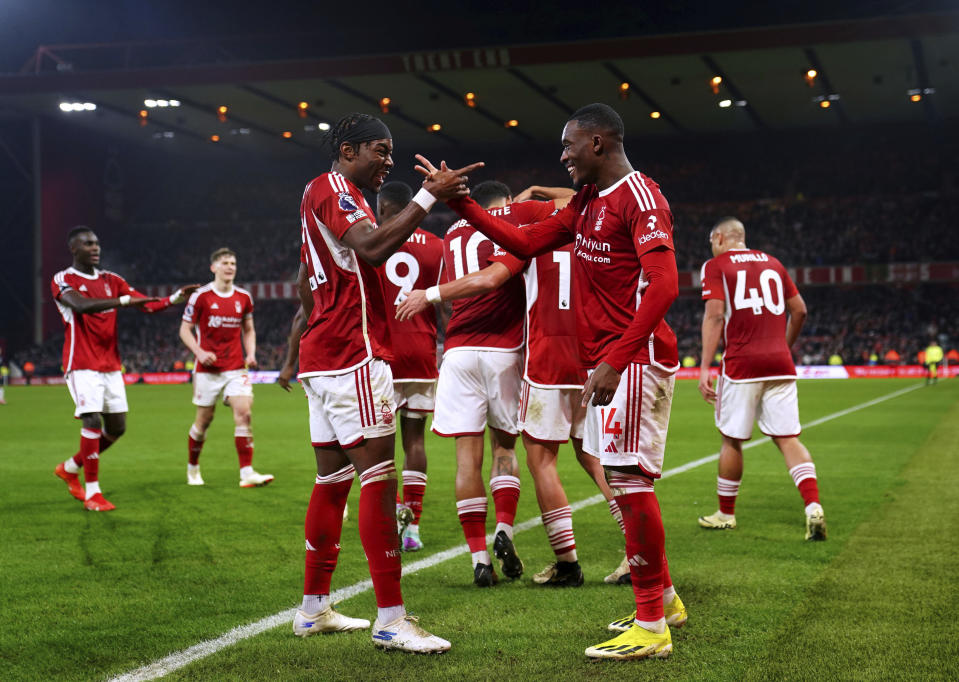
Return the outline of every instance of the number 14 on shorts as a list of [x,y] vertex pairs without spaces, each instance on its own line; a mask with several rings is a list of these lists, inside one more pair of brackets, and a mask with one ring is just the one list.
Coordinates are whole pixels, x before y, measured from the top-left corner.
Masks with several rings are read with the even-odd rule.
[[603,426],[603,434],[602,443],[604,452],[617,453],[616,442],[619,440],[622,433],[622,422],[616,419],[617,407],[605,407],[601,409],[601,418]]

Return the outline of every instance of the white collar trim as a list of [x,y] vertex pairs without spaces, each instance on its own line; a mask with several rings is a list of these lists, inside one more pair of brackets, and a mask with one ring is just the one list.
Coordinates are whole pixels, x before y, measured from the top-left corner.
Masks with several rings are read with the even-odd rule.
[[638,174],[638,171],[633,171],[623,177],[615,183],[606,189],[598,193],[598,196],[603,197],[608,195],[614,191],[629,177],[634,174]]

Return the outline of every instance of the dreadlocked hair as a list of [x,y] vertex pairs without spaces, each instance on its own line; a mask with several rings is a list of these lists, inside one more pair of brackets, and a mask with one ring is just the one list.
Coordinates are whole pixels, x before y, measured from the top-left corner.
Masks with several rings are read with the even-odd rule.
[[[337,160],[340,156],[340,145],[346,133],[358,124],[374,119],[371,115],[354,112],[343,117],[326,133],[322,139],[322,143],[324,147],[330,154],[333,160]],[[356,143],[349,143],[356,149]]]

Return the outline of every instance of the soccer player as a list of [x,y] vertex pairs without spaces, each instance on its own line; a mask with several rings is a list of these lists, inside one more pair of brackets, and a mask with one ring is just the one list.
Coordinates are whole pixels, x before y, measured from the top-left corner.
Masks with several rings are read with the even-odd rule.
[[[634,616],[612,622],[608,628],[625,631],[614,639],[586,649],[587,657],[622,659],[668,656],[672,648],[669,625],[679,626],[686,622],[686,610],[671,584],[665,556],[663,525],[653,483],[661,474],[678,355],[675,336],[663,317],[678,293],[678,277],[672,239],[672,214],[657,184],[631,167],[623,147],[624,126],[619,115],[605,104],[590,104],[573,113],[563,130],[561,159],[578,191],[564,210],[547,219],[520,229],[487,213],[469,198],[448,201],[450,206],[478,229],[517,257],[532,258],[573,242],[576,316],[581,359],[591,371],[582,395],[587,408],[583,450],[601,458],[611,490],[622,512],[636,608]],[[417,168],[428,177],[437,171],[424,157],[418,157],[423,165]]]
[[760,430],[772,439],[783,455],[787,468],[804,501],[806,517],[805,540],[826,540],[826,524],[819,496],[815,466],[807,450],[799,440],[800,428],[795,368],[790,350],[798,337],[806,317],[806,306],[795,285],[779,261],[766,253],[746,248],[744,225],[735,217],[720,219],[709,234],[713,256],[702,267],[702,298],[706,301],[702,327],[703,358],[713,357],[722,334],[725,344],[718,386],[713,390],[707,361],[703,360],[700,369],[699,390],[706,401],[715,404],[715,423],[722,437],[717,482],[719,509],[715,514],[698,518],[700,526],[707,529],[736,529],[735,505],[743,473],[742,442],[751,438],[754,422],[758,420]]
[[[425,448],[425,427],[427,415],[433,412],[437,376],[437,326],[436,311],[431,308],[402,322],[388,313],[387,320],[391,336],[394,340],[392,369],[395,401],[400,420],[404,458],[402,474],[403,504],[398,509],[403,551],[417,551],[423,548],[419,528],[427,480],[427,458]],[[438,283],[443,261],[443,241],[431,233],[418,228],[385,263],[383,285],[388,306],[398,305],[414,288],[425,288]],[[383,184],[377,196],[377,219],[381,225],[400,212],[413,199],[412,189],[402,181]]]
[[938,380],[938,366],[942,363],[944,356],[943,350],[934,337],[925,350],[925,361],[927,372],[925,385],[936,384]]
[[[56,273],[51,283],[52,293],[65,326],[65,336],[62,363],[68,388],[76,405],[75,416],[82,422],[80,448],[74,456],[59,464],[54,473],[66,482],[71,495],[84,502],[84,509],[91,511],[110,511],[116,507],[101,494],[98,475],[100,455],[125,433],[128,408],[117,343],[117,308],[135,306],[147,312],[157,312],[182,301],[201,285],[189,285],[164,298],[147,297],[134,289],[118,274],[98,268],[101,249],[97,235],[87,226],[78,226],[68,234],[68,244],[74,260],[71,267]],[[84,472],[84,485],[78,480],[81,467]]]
[[[439,377],[432,430],[440,436],[455,438],[457,463],[456,484],[457,511],[471,554],[474,585],[488,588],[498,581],[486,544],[487,497],[482,474],[485,430],[489,426],[493,462],[490,471],[490,484],[496,515],[493,549],[505,576],[516,580],[525,570],[513,543],[513,529],[520,492],[519,468],[515,452],[524,334],[525,288],[521,274],[529,263],[506,253],[464,220],[452,224],[444,238],[444,278],[452,280],[426,290],[412,291],[396,312],[401,320],[433,303],[453,300]],[[471,194],[479,205],[515,225],[541,220],[553,213],[554,203],[534,201],[512,204],[510,189],[503,183],[488,180],[473,187]]]
[[[595,482],[622,530],[622,515],[606,481],[603,469],[598,458],[582,450],[586,411],[580,398],[587,374],[580,363],[573,295],[572,245],[567,245],[536,257],[525,274],[527,289],[527,342],[519,418],[519,425],[527,455],[527,466],[532,476],[545,530],[557,560],[533,576],[534,583],[552,586],[581,586],[584,579],[577,557],[571,510],[557,470],[558,447],[572,438],[573,448],[579,463]],[[516,198],[532,196],[552,200],[558,210],[565,207],[575,192],[570,189],[533,186]],[[629,565],[625,558],[622,565],[604,581],[629,583]]]
[[315,452],[317,476],[305,519],[306,553],[303,603],[294,618],[293,629],[297,635],[368,628],[369,621],[345,616],[334,611],[328,595],[339,549],[343,511],[354,475],[360,476],[359,532],[370,570],[378,611],[371,638],[377,646],[424,653],[448,651],[450,643],[423,630],[405,609],[400,587],[401,559],[394,517],[397,484],[394,463],[395,407],[389,363],[393,359],[386,318],[393,311],[384,298],[380,266],[407,241],[435,202],[466,195],[467,174],[482,163],[451,171],[444,167],[425,182],[408,206],[379,226],[361,190],[379,191],[392,167],[393,137],[383,121],[364,114],[350,114],[341,119],[326,137],[333,160],[332,169],[307,183],[301,204],[302,240],[298,287],[308,326],[300,338],[299,375],[308,399],[311,440]]
[[185,308],[178,336],[196,358],[193,402],[197,407],[195,419],[189,430],[187,484],[197,486],[205,484],[200,472],[199,459],[208,429],[213,420],[217,401],[221,398],[232,409],[234,421],[234,441],[239,461],[240,487],[247,488],[267,485],[275,479],[272,474],[260,474],[253,469],[253,436],[251,427],[252,387],[247,370],[256,368],[256,336],[253,318],[253,299],[248,291],[234,284],[237,268],[236,254],[227,247],[212,252],[210,269],[214,276],[213,282],[202,287],[191,296]]

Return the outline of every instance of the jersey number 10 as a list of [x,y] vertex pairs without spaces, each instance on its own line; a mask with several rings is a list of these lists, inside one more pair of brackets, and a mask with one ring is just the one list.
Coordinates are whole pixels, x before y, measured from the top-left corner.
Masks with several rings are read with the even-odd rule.
[[[746,295],[746,282],[747,274],[745,270],[738,270],[737,273],[734,297],[734,306],[736,310],[751,309],[754,315],[762,314],[764,305],[774,316],[783,314],[785,307],[783,284],[779,273],[771,269],[764,269],[759,276],[759,282],[762,296],[755,287],[748,288],[748,299]],[[775,289],[775,301],[773,293],[773,285]]]

